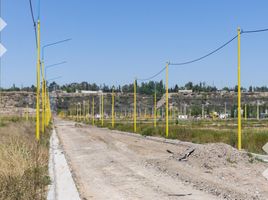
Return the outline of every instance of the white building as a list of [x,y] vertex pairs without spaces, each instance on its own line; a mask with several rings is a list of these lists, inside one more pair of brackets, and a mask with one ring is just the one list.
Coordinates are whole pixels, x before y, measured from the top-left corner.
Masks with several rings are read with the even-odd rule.
[[178,115],[178,119],[180,119],[184,120],[188,119],[188,116],[186,115]]

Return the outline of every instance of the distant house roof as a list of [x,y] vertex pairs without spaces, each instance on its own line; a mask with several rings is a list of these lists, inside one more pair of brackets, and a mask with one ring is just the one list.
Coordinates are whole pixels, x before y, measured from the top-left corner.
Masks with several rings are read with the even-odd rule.
[[102,90],[97,91],[85,90],[81,90],[80,92],[78,91],[75,92],[77,93],[90,94],[97,94],[102,93]]
[[178,93],[192,93],[194,91],[190,90],[178,90]]

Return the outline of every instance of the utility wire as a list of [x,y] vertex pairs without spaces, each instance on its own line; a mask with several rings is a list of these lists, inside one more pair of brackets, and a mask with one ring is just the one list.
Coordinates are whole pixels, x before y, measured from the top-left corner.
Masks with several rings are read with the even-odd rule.
[[[239,35],[236,35],[228,41],[224,43],[224,44],[207,54],[198,58],[189,61],[178,63],[169,63],[169,65],[185,65],[193,63],[199,61],[208,57],[219,51],[235,40],[238,36]],[[248,34],[252,33],[267,32],[268,30],[268,28],[264,29],[250,30],[243,31],[242,29],[240,34],[244,34],[242,33]],[[147,81],[152,79],[156,77],[162,73],[165,69],[165,67],[159,71],[159,72],[152,76],[148,78],[141,79],[137,79],[137,80],[142,81]]]
[[242,29],[241,33],[253,33],[264,32],[268,31],[268,28],[266,29],[252,30],[243,31]]
[[166,68],[165,66],[164,68],[162,68],[159,72],[152,76],[148,78],[141,79],[137,79],[135,80],[143,81],[147,81],[152,79],[156,77],[162,73]]
[[[169,63],[169,65],[185,65],[193,63],[201,60],[207,57],[208,57],[213,54],[222,49],[229,44],[239,36],[237,35],[235,36],[225,43],[219,47],[207,54],[201,57],[197,58],[196,59],[185,62],[177,63]],[[152,79],[161,74],[165,69],[165,68],[166,67],[162,68],[159,72],[152,76],[148,78],[141,79],[137,79],[137,80],[142,81],[147,81]]]
[[217,52],[222,49],[229,44],[239,36],[237,35],[235,36],[225,43],[219,47],[207,54],[198,58],[185,62],[177,63],[170,63],[170,65],[184,65],[193,63],[201,60]]
[[37,8],[38,12],[37,19],[40,20],[40,8],[41,8],[40,4],[40,0],[38,0],[38,3]]
[[[201,60],[215,53],[220,50],[226,46],[238,37],[238,35],[235,36],[225,43],[216,49],[209,53],[201,57],[190,61],[179,63],[170,63],[170,65],[184,65],[193,63]],[[242,29],[240,34],[247,33],[253,33],[264,32],[268,31],[268,28],[264,29],[252,30],[243,31]]]
[[36,23],[33,12],[32,2],[33,1],[29,0],[31,15],[34,27],[35,36],[36,44],[36,48],[37,46],[37,36],[36,27]]

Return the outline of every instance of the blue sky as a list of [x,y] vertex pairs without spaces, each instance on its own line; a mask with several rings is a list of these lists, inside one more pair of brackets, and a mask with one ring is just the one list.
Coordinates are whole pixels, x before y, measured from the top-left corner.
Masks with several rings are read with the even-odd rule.
[[[134,0],[115,0],[111,1],[97,0],[41,0],[41,45],[72,37],[72,41],[47,49],[45,64],[49,65],[66,60],[68,63],[59,67],[49,69],[47,77],[63,76],[57,82],[61,84],[65,83],[85,81],[115,85],[133,82],[134,77],[145,78],[151,76],[165,66],[165,61],[178,62],[183,62],[203,55],[214,49],[234,36],[238,26],[245,30],[268,28],[268,1],[264,0],[253,1],[249,0],[223,0],[219,1],[211,0]],[[14,83],[18,86],[27,86],[35,83],[36,73],[36,58],[34,34],[28,0],[2,0],[2,16],[8,25],[2,32],[2,42],[8,50],[2,58],[2,82],[4,87],[9,87]],[[201,81],[221,87],[226,86],[235,86],[237,79],[237,41],[234,42],[213,56],[199,62],[181,67],[170,67],[170,85],[178,84],[182,85],[189,81],[197,83]],[[242,85],[247,87],[251,85],[268,85],[268,68],[267,64],[268,56],[268,32],[249,35],[243,35],[241,39],[241,53]],[[33,0],[35,17],[37,13],[37,0]],[[158,76],[155,80],[164,79],[165,73]]]

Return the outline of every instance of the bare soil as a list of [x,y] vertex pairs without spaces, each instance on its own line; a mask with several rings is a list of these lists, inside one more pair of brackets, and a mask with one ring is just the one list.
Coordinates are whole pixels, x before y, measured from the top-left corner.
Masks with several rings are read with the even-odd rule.
[[[226,144],[210,144],[202,145],[185,142],[176,141],[172,144],[167,141],[162,139],[145,137],[133,134],[114,131],[83,125],[57,119],[55,122],[57,131],[73,173],[74,177],[82,198],[87,199],[207,199],[268,199],[268,182],[262,175],[263,171],[268,167],[268,165],[254,159],[245,152],[237,150]],[[186,153],[194,149],[187,159],[180,160]]]

